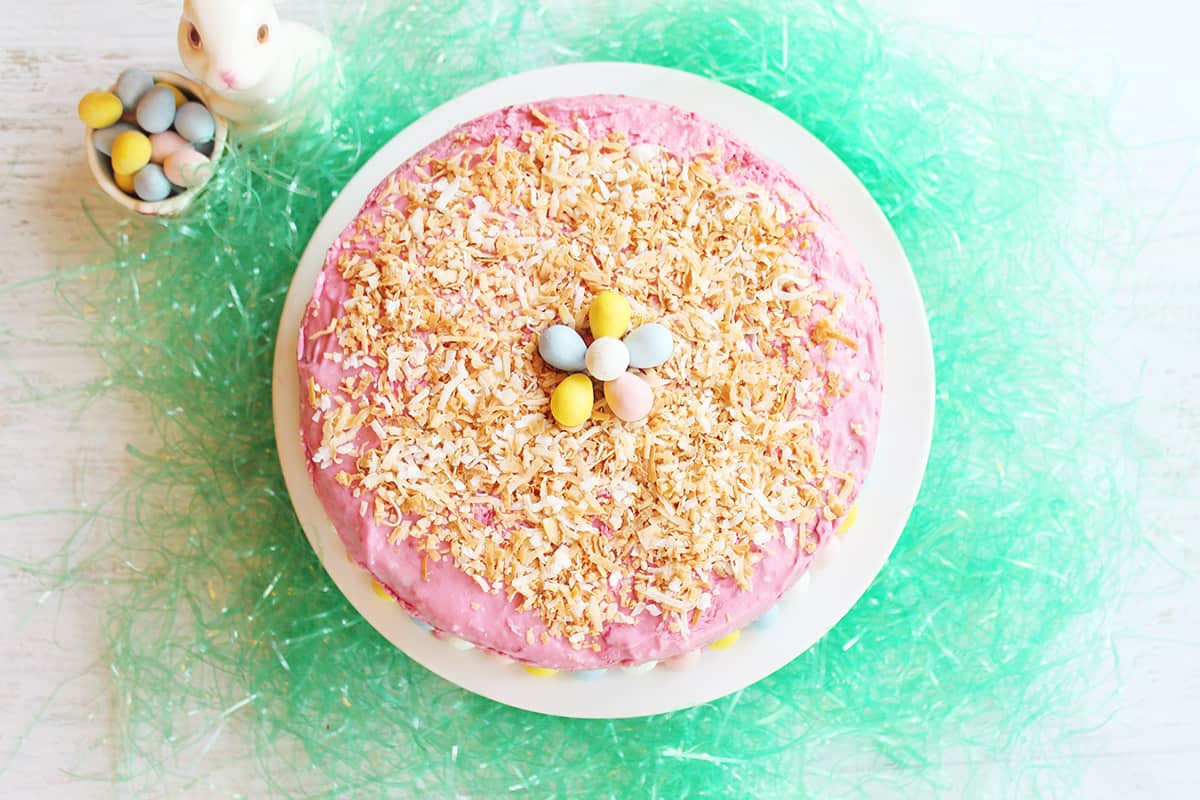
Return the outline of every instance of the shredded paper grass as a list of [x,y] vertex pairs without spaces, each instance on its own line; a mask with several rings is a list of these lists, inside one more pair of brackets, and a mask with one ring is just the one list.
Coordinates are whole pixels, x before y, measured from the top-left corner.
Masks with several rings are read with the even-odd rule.
[[[1121,459],[1103,444],[1120,419],[1088,398],[1084,365],[1101,304],[1092,283],[1107,230],[1102,214],[1080,211],[1090,194],[1088,166],[1104,144],[1103,115],[1043,82],[986,63],[970,74],[893,31],[855,4],[798,1],[669,3],[636,13],[613,1],[571,12],[521,0],[366,6],[334,30],[343,82],[330,129],[235,147],[204,196],[183,219],[127,222],[98,238],[92,282],[62,278],[62,292],[88,314],[114,386],[149,407],[161,445],[142,453],[109,521],[95,520],[93,542],[70,553],[71,584],[115,574],[104,618],[119,725],[120,778],[146,790],[170,776],[195,790],[237,753],[256,763],[263,786],[237,789],[249,795],[610,798],[869,796],[886,788],[906,796],[961,792],[984,763],[1000,763],[1013,796],[1055,794],[1074,780],[1062,719],[1090,718],[1091,691],[1110,671],[1105,619],[1120,590],[1121,547],[1132,515]],[[927,304],[938,377],[936,432],[925,484],[899,547],[868,593],[824,640],[772,677],[722,701],[670,715],[623,721],[563,720],[517,711],[471,695],[416,666],[369,627],[332,585],[300,531],[282,481],[274,447],[270,379],[277,322],[292,273],[309,236],[340,188],[383,143],[426,111],[485,80],[533,67],[578,60],[638,60],[700,73],[750,93],[799,121],[841,157],[871,191],[903,241]]]

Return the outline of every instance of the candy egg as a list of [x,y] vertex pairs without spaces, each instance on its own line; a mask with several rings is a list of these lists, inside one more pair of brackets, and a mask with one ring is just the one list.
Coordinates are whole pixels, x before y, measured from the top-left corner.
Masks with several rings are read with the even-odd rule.
[[631,307],[627,300],[620,294],[610,291],[604,291],[595,297],[589,310],[589,323],[592,334],[596,338],[606,337],[619,338],[625,334],[629,327],[631,316]]
[[618,418],[627,422],[633,422],[643,419],[650,413],[653,403],[653,390],[640,376],[627,372],[604,384],[604,394],[609,407]]
[[591,381],[585,374],[576,373],[563,380],[551,395],[551,412],[557,422],[567,428],[572,428],[581,425],[589,419],[594,401],[594,393]]
[[166,175],[172,184],[185,188],[192,188],[205,182],[211,173],[212,167],[210,160],[202,154],[190,148],[184,148],[176,151],[166,158],[163,166]]
[[371,579],[370,583],[372,591],[380,598],[391,602],[394,602],[396,598],[392,595],[390,591],[375,579]]
[[170,194],[172,188],[162,169],[159,165],[151,163],[140,170],[134,177],[134,189],[138,197],[147,202],[156,202],[166,199]]
[[778,604],[769,609],[758,618],[751,626],[758,629],[766,629],[771,627],[778,621],[780,614]]
[[137,107],[136,118],[139,126],[146,132],[150,134],[159,133],[165,131],[171,127],[175,120],[176,108],[175,98],[170,87],[158,85],[146,92]]
[[114,172],[125,175],[133,175],[149,163],[152,152],[151,142],[143,133],[133,130],[120,134],[113,143],[112,152],[112,163]]
[[582,372],[585,368],[585,358],[587,346],[581,336],[572,328],[562,325],[553,325],[539,336],[538,345],[539,354],[546,363],[557,369],[568,372]]
[[168,130],[149,136],[152,147],[151,161],[156,164],[162,165],[168,157],[177,151],[191,146],[189,142],[176,132]]
[[121,101],[116,95],[109,92],[92,92],[85,95],[79,102],[77,110],[79,117],[84,124],[93,129],[101,129],[110,127],[120,120],[123,112],[123,107]]
[[182,106],[188,101],[188,97],[177,87],[165,82],[156,82],[155,86],[169,90],[173,96],[176,107]]
[[107,156],[111,156],[114,142],[117,137],[126,132],[135,130],[134,126],[130,124],[122,122],[117,123],[104,129],[94,131],[92,139],[93,145],[98,151]]
[[558,670],[551,668],[547,668],[524,665],[524,670],[531,675],[538,678],[548,678],[557,674]]
[[125,108],[135,108],[144,95],[154,86],[154,81],[151,75],[143,70],[135,68],[130,68],[121,73],[116,84],[115,93],[119,98]]
[[844,533],[850,529],[857,521],[858,513],[857,503],[851,507],[849,511],[836,528],[835,533],[840,534]]
[[695,667],[701,659],[701,650],[693,650],[664,662],[668,669],[675,671],[686,671]]
[[665,327],[656,323],[650,323],[638,327],[623,339],[628,349],[630,366],[634,368],[645,369],[657,367],[663,364],[672,354],[674,345],[671,335]]
[[131,175],[119,173],[114,173],[114,181],[118,187],[127,194],[131,195],[135,194],[135,177]]
[[655,661],[650,661],[635,665],[622,666],[621,670],[627,674],[636,675],[646,674],[656,668],[659,662]]
[[714,650],[721,651],[729,649],[740,639],[741,631],[735,631],[709,644],[709,648]]
[[629,365],[629,353],[624,343],[618,339],[610,337],[602,337],[594,340],[587,350],[585,360],[587,370],[590,375],[600,381],[612,381],[625,372]]
[[200,143],[212,140],[215,133],[215,121],[210,111],[203,104],[196,102],[188,102],[178,108],[175,118],[174,125],[179,134],[192,143]]

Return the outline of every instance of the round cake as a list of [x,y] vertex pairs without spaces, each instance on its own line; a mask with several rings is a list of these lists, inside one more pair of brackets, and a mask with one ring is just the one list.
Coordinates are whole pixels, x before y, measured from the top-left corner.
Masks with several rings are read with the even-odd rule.
[[397,167],[367,198],[360,213],[330,248],[301,326],[298,348],[302,441],[316,492],[352,558],[419,622],[439,633],[541,669],[593,670],[673,659],[729,638],[770,610],[850,515],[874,453],[881,399],[881,323],[865,267],[820,203],[792,176],[720,128],[671,106],[619,96],[585,96],[505,108],[460,126]]

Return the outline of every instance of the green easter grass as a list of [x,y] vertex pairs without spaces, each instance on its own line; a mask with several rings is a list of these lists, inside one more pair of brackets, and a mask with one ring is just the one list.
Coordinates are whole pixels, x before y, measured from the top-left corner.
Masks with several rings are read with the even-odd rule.
[[[101,309],[93,332],[116,386],[148,404],[162,442],[139,460],[102,548],[72,554],[74,580],[96,575],[96,564],[128,561],[104,621],[120,718],[121,776],[139,788],[216,771],[214,742],[233,742],[258,764],[264,787],[277,795],[616,798],[867,796],[887,787],[907,796],[932,795],[975,769],[951,764],[1000,762],[1015,797],[1058,793],[1075,778],[1067,742],[1054,733],[1059,720],[1086,711],[1090,688],[1109,676],[1105,616],[1120,596],[1120,548],[1133,512],[1121,458],[1106,451],[1096,431],[1120,429],[1117,414],[1088,400],[1084,363],[1100,303],[1085,277],[1103,267],[1102,219],[1077,211],[1089,194],[1087,167],[1105,144],[1101,113],[1041,83],[994,68],[969,75],[927,53],[915,53],[856,4],[795,1],[670,3],[636,14],[615,1],[572,13],[521,0],[494,0],[481,15],[475,3],[417,4],[403,12],[368,6],[339,23],[343,92],[328,133],[291,136],[234,149],[189,215],[175,222],[126,222],[99,259],[110,280],[87,296],[65,281],[66,295]],[[276,326],[291,275],[309,235],[338,191],[375,150],[425,111],[485,80],[536,66],[575,60],[630,60],[692,70],[757,96],[802,123],[851,166],[887,214],[908,252],[929,310],[938,374],[937,427],[923,492],[893,558],[860,603],[821,643],[775,675],[721,702],[644,721],[571,721],[517,712],[463,692],[413,664],[363,622],[326,577],[300,531],[282,483],[273,443],[270,380]]]

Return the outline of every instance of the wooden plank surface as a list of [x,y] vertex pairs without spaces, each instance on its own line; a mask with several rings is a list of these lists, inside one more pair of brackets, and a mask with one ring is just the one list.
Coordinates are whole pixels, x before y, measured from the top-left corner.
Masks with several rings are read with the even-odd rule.
[[[1114,130],[1127,146],[1113,181],[1113,197],[1151,220],[1125,272],[1106,292],[1113,299],[1112,336],[1096,366],[1097,388],[1115,398],[1142,398],[1135,439],[1146,459],[1139,477],[1146,510],[1141,528],[1128,533],[1149,538],[1164,555],[1116,615],[1114,643],[1126,685],[1117,714],[1105,727],[1072,738],[1071,748],[1084,762],[1083,791],[1087,797],[1186,797],[1200,782],[1200,589],[1185,574],[1199,569],[1200,490],[1200,180],[1200,109],[1193,80],[1200,72],[1200,50],[1192,40],[1200,22],[1195,4],[1148,0],[1133,9],[1115,0],[994,3],[981,0],[876,0],[868,4],[914,20],[972,33],[1001,34],[994,42],[1012,59],[1086,84],[1115,100]],[[56,553],[76,529],[73,511],[96,506],[130,467],[127,444],[153,445],[154,437],[136,398],[114,396],[86,404],[71,390],[105,374],[81,324],[63,308],[48,278],[99,252],[96,236],[81,213],[78,194],[90,190],[74,108],[78,96],[128,65],[176,66],[173,34],[178,4],[139,0],[66,1],[9,7],[0,34],[0,436],[7,457],[0,464],[0,554],[27,562]],[[102,781],[114,771],[113,719],[121,699],[111,697],[101,642],[103,587],[51,593],[37,577],[5,568],[0,569],[0,599],[10,621],[0,645],[0,795],[10,797],[103,798],[127,793]],[[254,770],[233,758],[185,793],[198,797],[255,794]],[[339,3],[290,3],[290,13],[313,19],[339,10]],[[978,796],[1004,796],[1005,775],[1001,770],[970,791]]]

